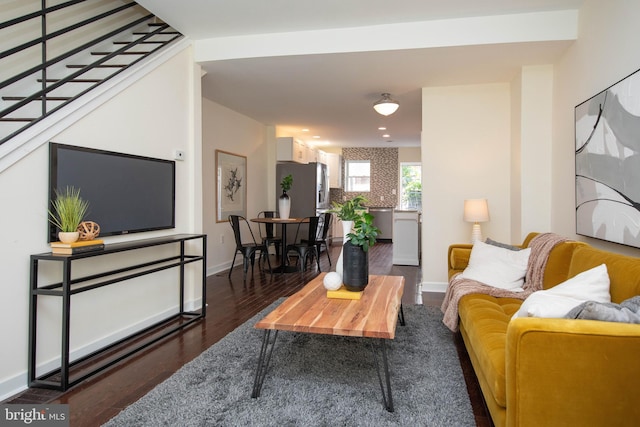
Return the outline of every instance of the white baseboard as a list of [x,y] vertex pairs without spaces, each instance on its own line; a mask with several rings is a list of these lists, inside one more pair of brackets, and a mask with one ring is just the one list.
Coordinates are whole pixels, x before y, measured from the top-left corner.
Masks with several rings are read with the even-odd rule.
[[[82,357],[107,346],[134,333],[159,322],[178,312],[178,305],[141,321],[81,347],[70,351],[70,360],[74,361]],[[27,389],[28,387],[28,372],[25,371],[0,382],[0,401],[5,400]],[[39,364],[36,368],[36,372],[49,372],[60,368],[60,362],[58,357],[53,359]],[[185,311],[193,311],[199,309],[202,303],[202,298],[189,301],[185,301]]]
[[432,292],[445,293],[447,289],[448,283],[446,282],[421,282],[422,292]]
[[[229,269],[231,266],[231,261],[228,261],[217,265],[208,267],[206,272],[207,276],[215,275],[216,274]],[[242,259],[240,259],[240,265],[242,265]],[[237,267],[238,263],[236,263]]]

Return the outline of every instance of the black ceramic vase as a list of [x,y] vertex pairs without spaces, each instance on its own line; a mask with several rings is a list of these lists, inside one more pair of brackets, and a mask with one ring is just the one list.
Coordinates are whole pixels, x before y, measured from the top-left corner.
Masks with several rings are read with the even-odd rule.
[[356,292],[364,290],[368,283],[368,253],[363,250],[361,246],[354,245],[348,240],[343,247],[343,283],[347,290]]

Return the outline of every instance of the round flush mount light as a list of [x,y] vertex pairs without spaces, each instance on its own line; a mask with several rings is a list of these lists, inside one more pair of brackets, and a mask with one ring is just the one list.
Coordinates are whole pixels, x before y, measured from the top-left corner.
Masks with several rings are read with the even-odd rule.
[[386,116],[393,114],[399,107],[399,103],[391,98],[390,93],[382,93],[382,98],[376,102],[374,104],[373,108],[380,114]]

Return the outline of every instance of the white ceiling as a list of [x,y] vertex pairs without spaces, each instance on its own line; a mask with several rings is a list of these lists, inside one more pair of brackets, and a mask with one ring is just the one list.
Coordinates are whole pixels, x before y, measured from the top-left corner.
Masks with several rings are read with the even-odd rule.
[[[276,125],[280,135],[294,136],[312,142],[315,135],[335,146],[419,146],[421,126],[421,87],[500,82],[510,82],[524,65],[546,64],[555,62],[569,45],[571,41],[541,41],[528,43],[483,44],[469,46],[255,57],[200,62],[207,73],[203,79],[203,96],[265,124]],[[195,41],[212,39],[223,40],[240,36],[363,27],[471,17],[578,9],[584,0],[363,0],[181,0],[137,0],[140,4]],[[385,118],[374,111],[371,106],[383,92],[389,92],[401,105],[394,115]],[[383,139],[379,126],[386,126],[391,136]],[[311,132],[303,133],[301,128],[308,128]]]

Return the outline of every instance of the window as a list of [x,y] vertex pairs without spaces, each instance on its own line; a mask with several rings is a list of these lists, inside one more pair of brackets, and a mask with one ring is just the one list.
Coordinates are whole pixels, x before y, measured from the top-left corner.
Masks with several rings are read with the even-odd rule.
[[370,160],[345,160],[345,174],[346,176],[345,191],[352,192],[370,192]]
[[421,210],[421,163],[417,162],[401,162],[400,166],[401,172],[400,182],[401,184],[400,205],[402,209],[414,209]]

